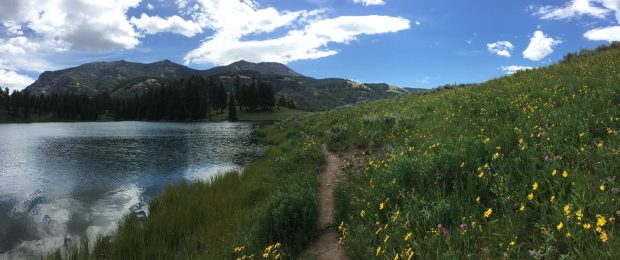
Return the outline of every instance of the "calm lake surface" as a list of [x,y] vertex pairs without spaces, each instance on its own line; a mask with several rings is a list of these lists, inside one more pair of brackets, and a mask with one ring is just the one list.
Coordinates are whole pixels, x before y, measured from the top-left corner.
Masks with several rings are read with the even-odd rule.
[[11,258],[28,258],[75,241],[84,236],[94,237],[99,233],[108,233],[114,230],[120,217],[125,214],[148,215],[147,201],[162,190],[166,185],[183,181],[207,180],[213,175],[226,170],[238,169],[263,155],[264,147],[256,140],[256,130],[263,125],[254,123],[159,123],[137,122],[114,122],[110,123],[68,123],[0,124],[0,259]]

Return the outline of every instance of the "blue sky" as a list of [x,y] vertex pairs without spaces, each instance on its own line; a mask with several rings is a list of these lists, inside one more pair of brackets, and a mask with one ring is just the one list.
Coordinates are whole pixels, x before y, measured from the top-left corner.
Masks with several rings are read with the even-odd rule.
[[31,83],[42,71],[60,69],[88,62],[121,60],[151,62],[166,59],[200,70],[242,59],[255,62],[272,61],[285,63],[300,73],[317,78],[340,77],[362,82],[384,82],[399,86],[429,88],[445,84],[480,82],[525,68],[545,66],[559,60],[567,53],[598,46],[620,38],[620,0],[577,0],[565,1],[519,0],[506,1],[488,0],[467,1],[395,0],[181,0],[172,1],[152,0],[111,0],[105,1],[71,0],[37,1],[5,0],[0,12],[0,85],[19,90]]

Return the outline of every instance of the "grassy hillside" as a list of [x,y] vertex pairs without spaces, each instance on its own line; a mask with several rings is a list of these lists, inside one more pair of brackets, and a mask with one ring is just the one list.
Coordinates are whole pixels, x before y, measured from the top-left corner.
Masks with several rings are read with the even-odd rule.
[[243,257],[290,257],[302,252],[316,230],[316,177],[324,161],[319,144],[325,143],[332,151],[345,151],[356,148],[362,149],[368,158],[361,172],[348,170],[346,180],[336,188],[337,220],[342,239],[351,259],[470,258],[555,258],[611,259],[620,256],[620,237],[616,218],[620,217],[618,171],[620,163],[620,48],[616,47],[569,56],[566,61],[546,68],[522,72],[473,86],[421,94],[317,113],[302,118],[283,121],[264,131],[266,141],[271,145],[266,158],[247,167],[242,175],[233,174],[216,180],[211,184],[200,183],[170,187],[151,204],[151,215],[144,225],[126,220],[110,243],[100,243],[96,254],[116,258],[190,258],[205,257],[212,259]]
[[520,258],[557,258],[565,256],[588,259],[620,257],[620,239],[616,218],[620,217],[618,171],[620,167],[620,47],[570,56],[560,64],[489,81],[481,85],[409,97],[323,113],[308,118],[304,128],[316,142],[326,142],[333,150],[345,150],[355,147],[368,148],[371,153],[363,175],[348,174],[348,181],[337,189],[338,213],[344,243],[353,259],[377,256],[384,258],[408,258],[413,255],[423,258],[497,257]]

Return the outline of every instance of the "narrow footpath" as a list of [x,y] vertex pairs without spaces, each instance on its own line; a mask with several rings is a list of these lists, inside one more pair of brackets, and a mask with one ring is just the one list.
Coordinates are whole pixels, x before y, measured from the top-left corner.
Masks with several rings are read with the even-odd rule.
[[331,260],[348,259],[346,252],[342,245],[339,242],[339,234],[333,224],[334,218],[334,202],[333,191],[335,186],[343,173],[341,169],[343,165],[342,160],[326,149],[324,149],[326,156],[326,165],[320,176],[320,212],[319,223],[322,228],[331,224],[329,228],[323,231],[314,243],[311,248],[313,255],[319,260],[327,259]]

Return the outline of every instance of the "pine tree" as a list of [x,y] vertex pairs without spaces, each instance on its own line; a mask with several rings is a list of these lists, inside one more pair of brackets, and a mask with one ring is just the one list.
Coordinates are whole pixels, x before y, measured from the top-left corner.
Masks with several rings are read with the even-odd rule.
[[233,94],[231,92],[228,103],[228,120],[232,122],[237,121],[237,115],[236,104],[235,99]]

